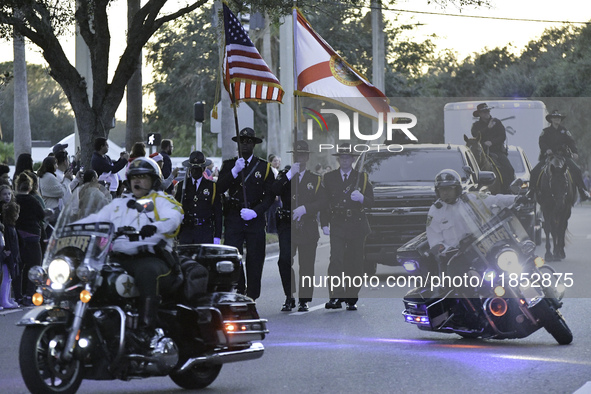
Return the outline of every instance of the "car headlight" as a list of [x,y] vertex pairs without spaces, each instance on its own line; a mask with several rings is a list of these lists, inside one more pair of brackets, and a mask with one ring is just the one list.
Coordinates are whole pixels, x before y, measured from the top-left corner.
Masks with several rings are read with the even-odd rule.
[[516,273],[518,274],[522,272],[522,266],[519,261],[519,257],[518,257],[517,253],[511,250],[505,250],[500,253],[497,257],[497,263],[500,269],[510,273]]
[[53,282],[58,284],[63,285],[70,281],[73,269],[73,268],[70,262],[63,258],[56,258],[50,262],[47,270],[49,279]]

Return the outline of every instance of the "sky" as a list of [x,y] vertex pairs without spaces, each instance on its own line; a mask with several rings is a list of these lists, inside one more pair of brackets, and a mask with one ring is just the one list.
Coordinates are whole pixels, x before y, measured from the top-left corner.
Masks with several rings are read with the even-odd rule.
[[[453,49],[461,60],[473,53],[508,45],[513,52],[517,54],[532,40],[539,38],[545,29],[562,25],[558,23],[517,21],[498,19],[486,19],[406,12],[402,12],[401,20],[412,21],[423,24],[412,34],[420,41],[435,33],[439,38],[434,41],[438,50]],[[399,0],[397,6],[387,6],[392,9],[425,12],[455,14],[503,18],[581,22],[591,21],[591,5],[584,0],[563,0],[559,2],[547,0],[489,0],[493,6],[492,8],[465,7],[461,10],[449,3],[445,9],[427,0]],[[126,0],[115,1],[110,13],[111,34],[113,39],[110,70],[115,70],[117,58],[123,52],[125,40],[115,38],[124,36],[126,23]],[[0,42],[0,62],[12,60],[13,55],[11,43]],[[27,62],[44,63],[40,53],[30,46],[27,52]],[[71,39],[63,44],[65,51],[72,60],[74,56],[74,41]],[[144,65],[143,76],[146,83],[150,77],[150,70]],[[395,11],[384,10],[384,18],[393,18]],[[125,110],[120,108],[117,117],[125,116]]]

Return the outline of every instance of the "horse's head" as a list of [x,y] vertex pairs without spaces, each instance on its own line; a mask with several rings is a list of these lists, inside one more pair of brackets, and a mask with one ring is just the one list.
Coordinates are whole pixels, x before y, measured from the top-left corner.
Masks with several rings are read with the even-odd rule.
[[480,142],[480,137],[475,138],[471,138],[467,137],[464,133],[464,139],[466,143],[466,145],[478,159],[480,155],[484,153],[484,151]]
[[[560,155],[550,154],[547,155],[543,171],[546,181],[542,185],[543,189],[547,189],[548,195],[551,199],[557,210],[560,210],[569,203],[568,199],[572,181],[568,172],[568,168],[564,157]],[[543,190],[540,192],[544,193]]]

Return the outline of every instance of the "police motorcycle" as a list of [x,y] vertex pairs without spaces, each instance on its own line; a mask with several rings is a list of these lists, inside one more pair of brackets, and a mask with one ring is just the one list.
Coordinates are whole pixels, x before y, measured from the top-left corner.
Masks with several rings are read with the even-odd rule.
[[[139,233],[132,227],[115,228],[110,222],[77,224],[76,220],[98,210],[89,209],[95,201],[83,201],[85,208],[81,209],[75,204],[68,205],[61,214],[49,243],[43,264],[32,268],[28,277],[38,286],[32,300],[37,307],[25,314],[17,324],[24,327],[19,353],[21,374],[29,390],[35,393],[75,393],[83,380],[126,380],[168,375],[178,386],[187,389],[199,389],[209,385],[217,378],[223,363],[259,359],[265,350],[261,342],[268,332],[265,319],[260,318],[253,300],[235,292],[243,259],[235,247],[209,244],[177,246],[184,279],[176,291],[164,296],[159,306],[157,336],[148,343],[135,340],[139,321],[138,293],[133,277],[125,272],[110,249],[115,238],[127,237],[130,243],[138,240]],[[152,200],[130,200],[140,215],[153,208]]]
[[[403,315],[406,322],[415,325],[421,330],[446,333],[454,333],[466,338],[480,338],[501,339],[524,338],[543,327],[560,344],[572,343],[573,335],[560,311],[565,289],[572,285],[572,278],[556,272],[540,257],[535,255],[535,243],[530,240],[526,231],[516,215],[523,206],[515,202],[512,207],[500,209],[494,206],[486,218],[486,222],[478,230],[462,239],[451,259],[447,262],[439,257],[435,251],[429,249],[426,233],[419,235],[398,249],[397,259],[407,272],[421,279],[424,286],[413,289],[405,295]],[[442,271],[453,275],[446,283]]]

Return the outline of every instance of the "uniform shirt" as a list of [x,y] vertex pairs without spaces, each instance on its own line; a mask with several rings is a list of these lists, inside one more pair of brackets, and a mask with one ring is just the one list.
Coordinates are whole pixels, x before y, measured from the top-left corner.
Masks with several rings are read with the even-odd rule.
[[[271,190],[272,185],[275,179],[270,164],[266,161],[253,155],[248,159],[249,165],[243,171],[245,179],[246,191],[246,196],[249,208],[254,210],[257,214],[257,217],[262,217],[272,204],[275,198]],[[235,164],[237,158],[232,158],[223,162],[219,175],[217,183],[218,191],[221,194],[227,191],[230,198],[234,198],[240,201],[243,206],[243,198],[242,178],[239,174],[237,178],[234,178],[231,171]],[[224,211],[224,216],[228,213]]]
[[[440,200],[431,206],[428,214],[426,231],[429,244],[431,248],[439,244],[445,245],[445,249],[458,246],[461,240],[467,235],[478,231],[479,222],[481,218],[464,199],[468,199],[482,212],[487,212],[494,204],[502,208],[510,206],[515,200],[516,196],[512,195],[491,195],[483,193],[464,193],[455,204],[448,204]],[[489,217],[491,215],[483,214]]]
[[183,211],[186,217],[193,216],[202,219],[212,219],[214,226],[214,237],[221,238],[222,228],[222,210],[221,199],[217,189],[217,184],[201,176],[198,180],[190,179],[185,187],[185,180],[179,182],[175,196],[176,201],[182,202]]
[[572,153],[578,153],[576,145],[571,133],[563,126],[560,124],[558,130],[551,126],[544,128],[539,138],[540,156],[540,161],[544,160],[547,150],[551,150],[555,153],[560,150],[566,150],[567,146]]
[[154,225],[158,229],[152,237],[142,238],[132,243],[127,237],[120,237],[113,242],[113,251],[133,255],[142,251],[144,246],[153,254],[154,246],[163,240],[167,251],[172,251],[173,241],[177,233],[183,217],[182,207],[172,197],[161,191],[157,192],[153,191],[141,199],[151,199],[154,203],[154,211],[139,213],[136,209],[127,207],[128,202],[135,197],[131,195],[126,195],[121,198],[116,198],[98,212],[80,220],[79,223],[110,222],[117,228],[124,226],[131,226],[139,230],[146,225]]
[[[292,178],[291,170],[285,170],[280,171],[273,185],[272,190],[274,194],[280,196],[283,208],[292,210],[303,205],[306,209],[306,213],[300,220],[312,220],[316,223],[316,215],[318,211],[324,207],[326,201],[321,176],[307,171],[302,171]],[[315,231],[318,232],[316,225]]]
[[[500,120],[496,118],[492,118],[488,121],[478,121],[472,124],[471,133],[474,138],[480,137],[480,142],[486,150],[485,142],[489,140],[492,144],[489,149],[491,153],[507,153],[504,145],[506,138],[506,133],[505,128]],[[492,127],[488,126],[492,123]]]

